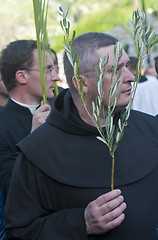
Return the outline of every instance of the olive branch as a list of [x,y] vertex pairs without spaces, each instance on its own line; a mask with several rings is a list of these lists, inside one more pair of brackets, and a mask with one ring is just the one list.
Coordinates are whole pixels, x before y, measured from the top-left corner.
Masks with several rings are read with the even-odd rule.
[[[104,95],[103,87],[104,85],[104,77],[106,73],[107,69],[106,69],[109,58],[108,55],[103,58],[100,58],[98,62],[98,68],[96,68],[96,74],[98,79],[95,81],[97,87],[98,95],[96,98],[95,102],[92,102],[93,115],[90,114],[86,106],[87,94],[88,93],[84,94],[83,89],[83,85],[82,76],[80,73],[80,60],[78,54],[75,62],[75,50],[73,47],[73,43],[75,36],[75,32],[74,30],[70,41],[70,23],[67,19],[68,11],[61,6],[59,8],[59,13],[63,19],[59,22],[65,34],[64,38],[66,43],[62,45],[65,49],[68,58],[74,70],[75,80],[76,86],[84,107],[88,115],[91,119],[95,125],[100,135],[97,138],[107,145],[112,159],[111,182],[111,190],[115,189],[114,188],[114,176],[115,154],[118,144],[122,137],[124,133],[124,127],[127,126],[127,121],[129,117],[132,104],[135,93],[141,74],[141,68],[143,59],[155,48],[158,43],[158,36],[152,32],[150,27],[146,32],[145,27],[145,15],[143,11],[137,11],[133,12],[132,20],[128,22],[133,33],[137,57],[138,59],[137,70],[131,95],[130,101],[125,110],[124,114],[118,120],[117,126],[114,123],[114,112],[117,102],[121,95],[121,91],[117,95],[112,102],[112,99],[120,82],[119,80],[123,71],[121,69],[115,81],[114,80],[116,73],[117,68],[122,55],[122,49],[118,41],[114,47],[113,58],[113,62],[111,80],[111,85],[108,96],[108,100],[107,115],[105,115],[104,108],[102,102]],[[105,125],[106,133],[104,131],[99,121],[99,117],[102,113],[105,121]],[[78,79],[81,79],[81,83],[78,85]],[[144,50],[148,49],[148,53]]]
[[134,83],[133,99],[135,94],[137,86],[137,82],[139,82],[141,75],[141,70],[143,61],[147,56],[151,54],[151,52],[155,49],[158,44],[158,35],[154,32],[150,26],[146,29],[146,15],[144,11],[138,11],[138,10],[133,12],[132,18],[131,22],[129,19],[129,30],[130,34],[134,41],[135,50],[138,61],[137,65],[135,78]]

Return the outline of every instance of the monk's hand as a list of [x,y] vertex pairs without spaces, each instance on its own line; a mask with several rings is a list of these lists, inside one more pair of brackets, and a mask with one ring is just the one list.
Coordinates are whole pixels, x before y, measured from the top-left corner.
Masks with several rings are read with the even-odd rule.
[[125,217],[124,213],[123,212],[126,208],[126,204],[122,195],[121,194],[121,190],[117,189],[102,195],[93,201],[89,203],[85,210],[84,215],[86,225],[87,233],[90,234],[101,234],[105,233],[121,224]]

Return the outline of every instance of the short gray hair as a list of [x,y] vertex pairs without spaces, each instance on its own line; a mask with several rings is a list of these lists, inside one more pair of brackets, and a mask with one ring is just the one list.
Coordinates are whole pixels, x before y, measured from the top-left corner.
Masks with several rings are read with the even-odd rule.
[[[118,40],[112,36],[111,35],[99,32],[89,32],[76,37],[73,43],[73,48],[74,46],[76,53],[74,62],[77,58],[77,54],[79,55],[80,61],[80,73],[88,77],[91,77],[94,72],[97,65],[98,59],[99,57],[96,56],[96,50],[103,47],[107,47],[111,45],[115,45]],[[74,71],[72,65],[71,66],[65,51],[64,58],[64,69],[67,81],[71,91],[72,93],[75,89],[74,86],[72,82],[72,79],[74,75]]]

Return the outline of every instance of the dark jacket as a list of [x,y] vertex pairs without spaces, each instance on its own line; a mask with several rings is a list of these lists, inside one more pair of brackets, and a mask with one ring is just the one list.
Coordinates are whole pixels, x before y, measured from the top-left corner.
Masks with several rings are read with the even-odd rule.
[[0,109],[0,187],[2,188],[2,192],[5,200],[8,189],[12,172],[15,162],[17,155],[17,151],[16,144],[20,141],[26,136],[30,133],[32,124],[32,115],[29,109],[21,106],[9,99],[7,105],[4,107]]
[[4,208],[3,199],[1,188],[0,191],[0,239],[3,240],[7,240],[5,228],[4,212]]
[[105,144],[97,139],[98,133],[96,129],[82,121],[72,101],[71,95],[69,91],[63,91],[57,98],[53,109],[46,122],[20,143],[18,145],[21,151],[16,162],[6,204],[5,211],[8,237],[11,239],[43,240],[88,240],[92,239],[109,240],[134,240],[157,240],[158,214],[158,210],[157,206],[158,192],[157,184],[158,180],[158,119],[149,115],[134,111],[132,111],[123,137],[116,151],[115,158],[115,188],[120,188],[127,204],[127,208],[125,211],[125,219],[121,225],[105,234],[99,235],[87,235],[84,218],[84,210],[89,202],[95,199],[102,194],[110,191],[111,169],[111,157]]

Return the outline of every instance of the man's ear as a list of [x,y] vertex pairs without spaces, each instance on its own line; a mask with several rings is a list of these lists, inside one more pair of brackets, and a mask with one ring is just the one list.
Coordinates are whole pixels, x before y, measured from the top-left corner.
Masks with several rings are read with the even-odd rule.
[[[76,91],[79,87],[79,90],[82,82],[83,82],[83,93],[89,92],[88,91],[88,87],[87,83],[88,79],[84,76],[82,74],[78,80],[78,76],[76,80],[75,81],[75,76],[73,76],[72,80],[73,84],[76,89]],[[78,86],[78,88],[76,87]]]
[[27,82],[27,78],[25,70],[18,70],[15,75],[16,75],[16,80],[21,84],[26,84]]

